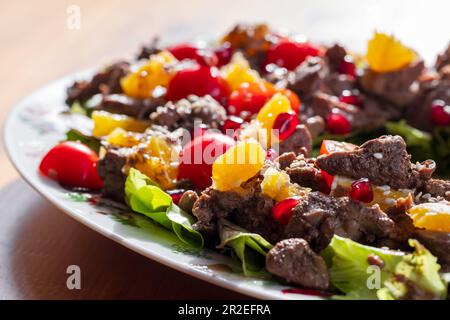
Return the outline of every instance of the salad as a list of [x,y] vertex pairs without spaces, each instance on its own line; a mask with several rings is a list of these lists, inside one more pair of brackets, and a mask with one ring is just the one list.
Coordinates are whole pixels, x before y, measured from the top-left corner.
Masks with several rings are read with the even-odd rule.
[[450,179],[450,77],[450,47],[438,56],[434,65],[427,67],[418,53],[389,34],[375,32],[364,53],[352,53],[339,44],[326,45],[313,42],[295,33],[283,33],[264,24],[246,25],[240,23],[215,43],[184,43],[163,47],[156,38],[142,48],[134,60],[114,62],[98,70],[91,78],[77,81],[67,89],[68,112],[85,115],[93,124],[93,132],[68,131],[65,140],[53,147],[41,161],[39,172],[67,188],[92,192],[124,204],[175,234],[185,244],[198,248],[207,247],[231,256],[239,262],[241,273],[246,276],[269,278],[340,299],[447,299],[450,274]]

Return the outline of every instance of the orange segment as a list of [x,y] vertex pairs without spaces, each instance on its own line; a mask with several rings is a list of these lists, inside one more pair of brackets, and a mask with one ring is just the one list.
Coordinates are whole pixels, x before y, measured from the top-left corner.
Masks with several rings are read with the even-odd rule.
[[387,72],[399,70],[413,62],[417,57],[416,53],[411,49],[405,46],[393,36],[376,32],[373,37],[368,43],[366,58],[371,70],[378,72]]
[[429,230],[446,232],[450,232],[450,203],[445,201],[440,202],[432,203],[425,203],[417,205],[409,209],[408,212],[413,220],[414,225],[419,228],[423,228]]
[[139,144],[140,140],[136,133],[130,132],[118,127],[118,128],[114,129],[111,133],[107,135],[105,139],[110,145],[120,147],[132,147]]
[[238,52],[239,53],[234,54],[232,59],[230,63],[224,66],[221,70],[222,76],[228,84],[232,90],[238,90],[242,83],[252,83],[263,82],[258,73],[258,72],[250,68],[248,61],[244,58],[242,54]]
[[[388,186],[380,186],[372,185],[374,197],[372,201],[366,205],[371,206],[377,204],[379,205],[381,210],[385,211],[389,208],[395,206],[397,200],[401,198],[405,198],[412,193],[412,190],[404,189],[398,190],[392,188]],[[332,193],[338,196],[348,196],[350,191],[351,185],[355,180],[340,176],[335,176],[331,187]]]
[[255,119],[261,123],[263,128],[267,130],[267,141],[269,147],[271,144],[272,131],[273,125],[278,115],[282,113],[293,112],[290,103],[289,99],[284,95],[280,93],[275,93],[272,97],[261,109]]
[[213,187],[218,190],[225,191],[239,188],[241,184],[254,176],[262,169],[266,155],[265,151],[257,141],[246,141],[245,142],[241,142],[230,148],[226,152],[216,159],[213,164],[212,173]]
[[149,123],[137,120],[131,117],[125,115],[115,114],[110,113],[105,111],[94,111],[91,116],[94,123],[93,136],[98,137],[105,136],[111,133],[115,128],[121,128],[125,130],[125,131],[142,132],[149,126]]
[[385,211],[389,208],[393,207],[398,199],[409,197],[407,196],[413,192],[410,190],[404,189],[398,190],[391,188],[387,186],[373,186],[374,199],[369,205],[379,204],[381,210]]
[[138,98],[144,98],[151,97],[154,89],[159,86],[166,87],[173,76],[175,72],[174,68],[170,68],[169,66],[174,64],[177,60],[169,51],[163,51],[151,56],[147,64],[139,68],[136,72],[132,73],[121,79],[121,86],[125,94],[131,97]]

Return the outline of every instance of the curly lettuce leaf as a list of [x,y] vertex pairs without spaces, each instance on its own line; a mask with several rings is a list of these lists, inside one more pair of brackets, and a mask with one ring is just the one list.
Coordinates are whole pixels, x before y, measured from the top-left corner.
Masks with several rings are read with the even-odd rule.
[[403,137],[408,147],[408,151],[412,154],[413,158],[420,158],[424,159],[433,157],[432,142],[433,137],[428,133],[415,128],[407,124],[405,120],[403,120],[396,122],[386,122],[386,129],[389,134],[395,135],[399,135]]
[[130,206],[133,211],[140,213],[150,218],[169,230],[175,233],[181,241],[192,246],[201,248],[205,244],[202,235],[197,231],[192,228],[195,219],[173,203],[172,198],[148,177],[137,170],[132,168],[130,171],[125,183],[125,201]]
[[[372,247],[360,244],[349,239],[343,238],[335,235],[329,245],[321,254],[329,266],[331,281],[334,287],[346,294],[343,298],[358,299],[397,299],[417,297],[418,292],[425,292],[427,297],[444,299],[448,288],[438,272],[440,268],[436,258],[416,240],[410,240],[410,244],[416,251],[409,253]],[[371,257],[383,262],[381,267],[377,267],[368,262]]]
[[437,258],[432,255],[427,249],[416,240],[410,239],[408,244],[416,250],[411,254],[405,255],[401,262],[395,266],[394,275],[387,280],[384,288],[380,289],[377,294],[380,299],[389,299],[414,298],[414,297],[426,299],[445,299],[447,291],[447,284],[439,273],[440,266],[437,262]]
[[267,276],[267,273],[264,268],[265,264],[265,257],[267,253],[273,246],[261,236],[259,234],[251,233],[240,227],[233,224],[227,220],[221,219],[219,222],[219,233],[221,242],[216,248],[223,248],[228,247],[232,250],[232,254],[241,261],[242,269],[245,276]]
[[423,161],[429,159],[435,160],[437,164],[437,174],[446,177],[450,176],[450,127],[436,127],[432,133],[428,133],[415,128],[407,124],[405,120],[397,122],[388,122],[386,125],[386,130],[388,134],[396,134],[401,136],[406,140],[408,151],[411,153],[413,161]]

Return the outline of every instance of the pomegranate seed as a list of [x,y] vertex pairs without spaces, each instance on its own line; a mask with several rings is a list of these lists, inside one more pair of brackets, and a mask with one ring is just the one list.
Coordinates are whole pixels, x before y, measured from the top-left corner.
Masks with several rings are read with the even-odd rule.
[[177,206],[182,196],[186,190],[182,189],[175,189],[173,190],[168,190],[167,192],[171,197],[173,201]]
[[325,182],[323,186],[323,190],[319,190],[322,192],[326,194],[330,194],[332,185],[334,178],[334,177],[325,171],[321,169],[321,174]]
[[450,105],[446,105],[444,101],[442,100],[434,100],[432,106],[431,111],[431,115],[433,123],[437,125],[446,126],[450,125]]
[[359,91],[357,90],[352,90],[354,91],[348,90],[344,90],[341,95],[339,100],[342,102],[353,105],[357,106],[361,106],[361,101],[359,98]]
[[356,66],[351,55],[346,55],[343,60],[342,59],[339,65],[339,73],[356,77]]
[[278,153],[273,149],[269,148],[268,150],[267,148],[266,155],[266,159],[270,161],[274,161],[278,156]]
[[214,51],[218,59],[218,65],[219,67],[229,63],[231,59],[233,52],[233,51],[229,42],[225,42],[218,48]]
[[241,126],[244,122],[245,121],[241,118],[237,116],[228,116],[224,122],[222,126],[222,131],[223,133],[227,133],[227,130],[230,130],[237,131]]
[[356,181],[351,184],[350,196],[352,199],[366,203],[369,203],[373,201],[374,196],[371,184],[367,178],[363,178]]
[[291,112],[287,112],[289,113],[282,113],[278,115],[274,122],[273,127],[274,130],[279,130],[278,133],[278,138],[282,141],[289,137],[295,130],[299,122],[298,118],[296,114]]
[[346,134],[351,132],[351,124],[347,118],[344,115],[335,113],[332,113],[328,115],[326,120],[327,124],[327,128],[331,133],[336,134]]
[[286,226],[289,222],[292,216],[292,209],[299,203],[300,199],[300,197],[292,197],[283,200],[275,204],[272,209],[272,214],[273,218],[281,224]]

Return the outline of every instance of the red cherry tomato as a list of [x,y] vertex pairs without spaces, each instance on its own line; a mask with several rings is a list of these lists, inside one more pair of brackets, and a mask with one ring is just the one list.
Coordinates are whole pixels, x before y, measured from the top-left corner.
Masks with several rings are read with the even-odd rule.
[[167,50],[171,52],[173,56],[179,60],[189,59],[194,60],[198,63],[202,65],[209,66],[216,66],[218,63],[218,58],[216,54],[211,50],[207,48],[201,48],[197,46],[190,44],[182,44],[170,47]]
[[94,151],[85,145],[78,142],[67,141],[59,144],[54,147],[45,155],[40,164],[39,171],[45,176],[57,181],[61,184],[68,187],[74,187],[85,188],[95,190],[103,188],[104,183],[98,175],[97,168],[98,156]]
[[261,84],[257,83],[242,83],[238,89],[233,91],[230,96],[228,104],[228,113],[234,115],[240,115],[242,111],[248,112],[251,114],[257,114],[264,105],[271,96],[269,91]]
[[209,133],[195,138],[184,147],[180,155],[180,162],[178,175],[178,179],[188,179],[192,181],[196,188],[203,189],[211,185],[212,183],[212,165],[215,159],[224,153],[229,148],[234,145],[235,141],[231,138],[225,135],[218,133]]
[[227,83],[220,76],[217,69],[199,65],[195,65],[179,71],[175,75],[169,83],[166,96],[168,100],[176,101],[187,97],[192,94],[199,96],[203,96],[208,94],[218,101],[220,104],[226,105],[230,90]]
[[334,152],[340,152],[353,151],[357,146],[351,143],[332,140],[323,140],[322,143],[320,150],[320,155],[327,155]]
[[289,40],[282,40],[269,49],[264,63],[264,70],[266,65],[271,64],[275,64],[281,67],[287,68],[289,70],[293,70],[300,64],[309,56],[318,56],[320,53],[320,49],[312,44],[308,42],[296,42]]

